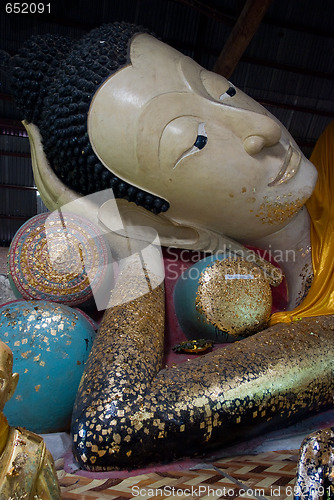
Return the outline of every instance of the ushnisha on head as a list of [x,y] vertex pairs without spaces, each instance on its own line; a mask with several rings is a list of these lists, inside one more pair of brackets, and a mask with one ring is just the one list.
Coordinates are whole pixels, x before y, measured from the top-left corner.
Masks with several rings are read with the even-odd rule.
[[19,373],[12,373],[13,365],[13,357],[11,349],[4,343],[0,341],[0,411],[3,411],[5,405],[7,401],[11,398],[15,391],[18,381],[19,377]]
[[112,24],[96,29],[71,46],[54,38],[36,39],[28,44],[12,62],[17,97],[27,119],[39,127],[46,156],[53,170],[66,186],[79,193],[86,194],[112,187],[116,198],[123,198],[157,214],[164,212],[164,217],[175,224],[208,230],[244,242],[269,235],[285,227],[303,206],[313,191],[316,180],[316,169],[304,157],[286,129],[261,106],[221,76],[203,69],[195,62],[136,26],[124,24]]

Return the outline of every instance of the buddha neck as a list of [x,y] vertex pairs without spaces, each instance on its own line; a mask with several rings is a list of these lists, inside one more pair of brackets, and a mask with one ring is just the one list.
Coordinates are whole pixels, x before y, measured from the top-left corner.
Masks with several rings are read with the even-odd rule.
[[275,233],[249,243],[268,252],[268,255],[273,256],[282,269],[286,278],[288,289],[288,309],[292,309],[298,305],[307,293],[310,283],[313,277],[312,257],[310,239],[310,218],[305,206],[303,208],[286,227]]

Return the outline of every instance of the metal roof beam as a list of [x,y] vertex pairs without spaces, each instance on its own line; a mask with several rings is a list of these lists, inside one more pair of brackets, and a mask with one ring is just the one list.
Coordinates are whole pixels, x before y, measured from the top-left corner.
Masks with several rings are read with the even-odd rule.
[[29,153],[22,153],[18,152],[6,151],[0,150],[0,156],[6,156],[17,157],[30,159],[31,158],[31,154]]
[[272,100],[266,99],[258,99],[259,103],[265,106],[270,106],[278,108],[287,109],[293,111],[315,115],[327,117],[334,118],[334,111],[320,110],[304,106],[290,104],[288,103],[283,103]]
[[0,219],[18,220],[25,222],[26,221],[30,219],[32,217],[18,216],[10,215],[6,215],[0,214]]
[[[0,134],[4,132],[1,131],[8,132],[10,136],[11,135],[16,135],[18,132],[19,136],[28,137],[28,135],[25,128],[22,123],[18,120],[9,119],[0,117]],[[13,132],[13,134],[10,133]]]

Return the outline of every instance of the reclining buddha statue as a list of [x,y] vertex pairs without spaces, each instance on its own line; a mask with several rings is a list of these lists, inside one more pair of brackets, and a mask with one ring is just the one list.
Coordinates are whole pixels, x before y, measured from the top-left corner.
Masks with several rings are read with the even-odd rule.
[[[257,333],[176,366],[163,367],[165,315],[165,285],[154,270],[143,273],[143,259],[130,258],[120,271],[79,387],[72,420],[73,452],[81,467],[93,471],[126,468],[193,455],[254,436],[265,429],[288,424],[330,406],[334,387],[333,300],[334,288],[330,238],[333,216],[330,198],[331,174],[323,158],[315,153],[314,165],[304,157],[290,134],[275,117],[223,77],[209,71],[138,26],[115,22],[95,29],[77,41],[55,36],[37,36],[25,43],[19,54],[9,61],[16,100],[30,138],[35,182],[48,209],[57,210],[68,204],[96,222],[107,232],[112,251],[118,259],[133,236],[126,235],[126,228],[146,227],[156,231],[161,246],[214,254],[229,248],[233,254],[251,248],[278,251],[287,256],[280,263],[288,291],[288,307],[272,316],[269,324]],[[259,256],[256,262],[273,284],[277,279],[276,268]],[[143,249],[148,240],[138,237]],[[119,223],[125,232],[112,229]]]

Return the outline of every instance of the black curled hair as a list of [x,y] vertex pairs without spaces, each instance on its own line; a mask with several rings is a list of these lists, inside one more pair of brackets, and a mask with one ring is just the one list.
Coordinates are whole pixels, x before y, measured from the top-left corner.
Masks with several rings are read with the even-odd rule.
[[68,38],[55,35],[34,36],[24,44],[17,56],[13,57],[10,62],[13,94],[18,107],[27,121],[38,126],[41,134],[45,153],[52,169],[65,185],[84,196],[104,189],[112,188],[116,198],[123,198],[133,202],[157,214],[168,210],[169,206],[167,201],[129,184],[112,173],[103,165],[95,154],[90,143],[87,130],[87,116],[91,100],[99,86],[113,73],[125,65],[129,64],[129,44],[134,34],[147,31],[135,25],[126,23],[115,23],[104,25],[93,30],[76,42]]

